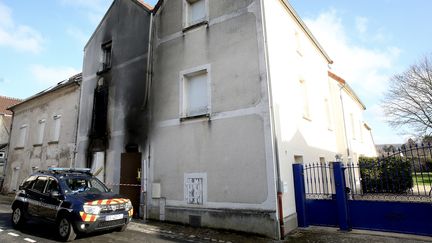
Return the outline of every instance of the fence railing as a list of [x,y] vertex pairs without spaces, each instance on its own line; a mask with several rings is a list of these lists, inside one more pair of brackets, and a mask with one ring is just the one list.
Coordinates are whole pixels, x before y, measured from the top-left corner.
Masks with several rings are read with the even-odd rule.
[[334,184],[332,164],[328,163],[313,163],[311,164],[306,164],[304,167],[304,176],[305,184],[306,198],[315,199],[331,199],[335,193]]
[[431,201],[432,191],[432,170],[431,145],[422,145],[402,146],[402,147],[387,153],[387,155],[376,158],[360,158],[358,163],[349,163],[346,167],[346,175],[347,185],[350,189],[350,194],[353,199],[359,198],[366,199],[392,200],[411,201]]

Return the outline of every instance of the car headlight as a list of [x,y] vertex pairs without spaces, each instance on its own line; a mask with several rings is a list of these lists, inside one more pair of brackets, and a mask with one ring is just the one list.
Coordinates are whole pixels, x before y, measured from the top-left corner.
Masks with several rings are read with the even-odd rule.
[[127,211],[128,211],[133,208],[132,204],[130,200],[128,200],[125,205],[126,212]]
[[90,214],[96,214],[96,215],[100,213],[101,209],[99,206],[88,205],[84,205],[83,208],[85,213]]

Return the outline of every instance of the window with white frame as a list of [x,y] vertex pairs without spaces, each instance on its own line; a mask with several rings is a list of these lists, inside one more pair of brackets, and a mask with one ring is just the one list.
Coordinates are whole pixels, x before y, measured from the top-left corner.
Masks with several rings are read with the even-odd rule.
[[38,122],[37,127],[38,125],[36,137],[34,143],[36,145],[41,145],[43,142],[44,135],[46,124],[46,119],[39,119]]
[[204,68],[188,72],[181,72],[181,102],[180,100],[181,108],[181,118],[194,117],[206,115],[210,114],[210,93],[209,68]]
[[303,118],[310,120],[310,116],[309,101],[307,86],[307,84],[305,80],[301,79],[300,82],[301,92],[303,100]]
[[61,115],[54,115],[53,118],[53,120],[51,132],[51,137],[50,141],[53,142],[57,142],[59,141],[61,125]]
[[19,134],[17,142],[16,147],[21,148],[23,148],[25,145],[27,136],[28,126],[29,125],[25,124],[21,126],[19,130]]
[[208,21],[208,0],[183,0],[183,27],[186,28],[203,22]]

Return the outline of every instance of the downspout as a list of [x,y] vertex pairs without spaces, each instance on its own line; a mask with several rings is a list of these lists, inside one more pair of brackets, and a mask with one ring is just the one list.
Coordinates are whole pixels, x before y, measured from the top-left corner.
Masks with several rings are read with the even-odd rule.
[[279,156],[278,147],[277,137],[274,132],[275,126],[273,102],[271,83],[271,78],[269,74],[270,70],[269,63],[268,51],[267,32],[266,25],[265,12],[264,1],[260,1],[261,5],[261,13],[263,29],[264,50],[266,69],[267,84],[268,82],[267,89],[269,106],[270,116],[271,132],[274,149],[273,151],[275,167],[276,179],[276,193],[277,191],[276,204],[277,208],[276,209],[279,226],[279,239],[283,239],[285,234],[284,230],[283,209],[283,202],[282,198],[283,194],[282,187],[282,182],[280,174]]
[[79,89],[80,94],[78,98],[78,108],[76,122],[76,129],[74,145],[73,158],[73,159],[71,162],[71,166],[72,168],[76,168],[76,154],[78,153],[77,148],[78,131],[79,117],[80,110],[81,96],[81,84],[79,83],[77,83],[77,85]]
[[342,94],[342,89],[344,89],[346,84],[344,83],[340,88],[339,90],[340,94],[340,98],[342,110],[342,114],[344,130],[346,146],[347,153],[347,157],[350,157],[350,148],[347,133],[346,121],[345,117],[344,104]]
[[[154,19],[154,15],[157,13],[152,11],[150,13],[149,37],[148,42],[148,51],[147,64],[146,87],[146,94],[143,107],[144,111],[147,110],[149,113],[150,118],[148,120],[149,124],[151,124],[151,116],[150,107],[147,109],[149,102],[151,90],[152,77],[153,69],[152,55],[153,51],[153,37]],[[142,163],[142,180],[141,178],[142,196],[143,207],[142,211],[144,220],[147,219],[148,211],[148,192],[147,194],[148,188],[148,175],[150,167],[150,148],[151,150],[150,143],[151,139],[150,138],[150,134],[148,131],[146,145],[147,143],[147,156],[146,163]]]

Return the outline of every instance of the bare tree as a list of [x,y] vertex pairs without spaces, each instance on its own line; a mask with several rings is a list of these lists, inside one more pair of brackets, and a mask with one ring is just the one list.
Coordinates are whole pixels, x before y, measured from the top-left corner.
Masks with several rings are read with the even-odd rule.
[[391,78],[389,88],[384,98],[383,107],[389,123],[393,128],[405,128],[416,133],[420,136],[431,135],[432,133],[432,55],[425,56],[416,63],[408,68],[405,72],[396,75]]

